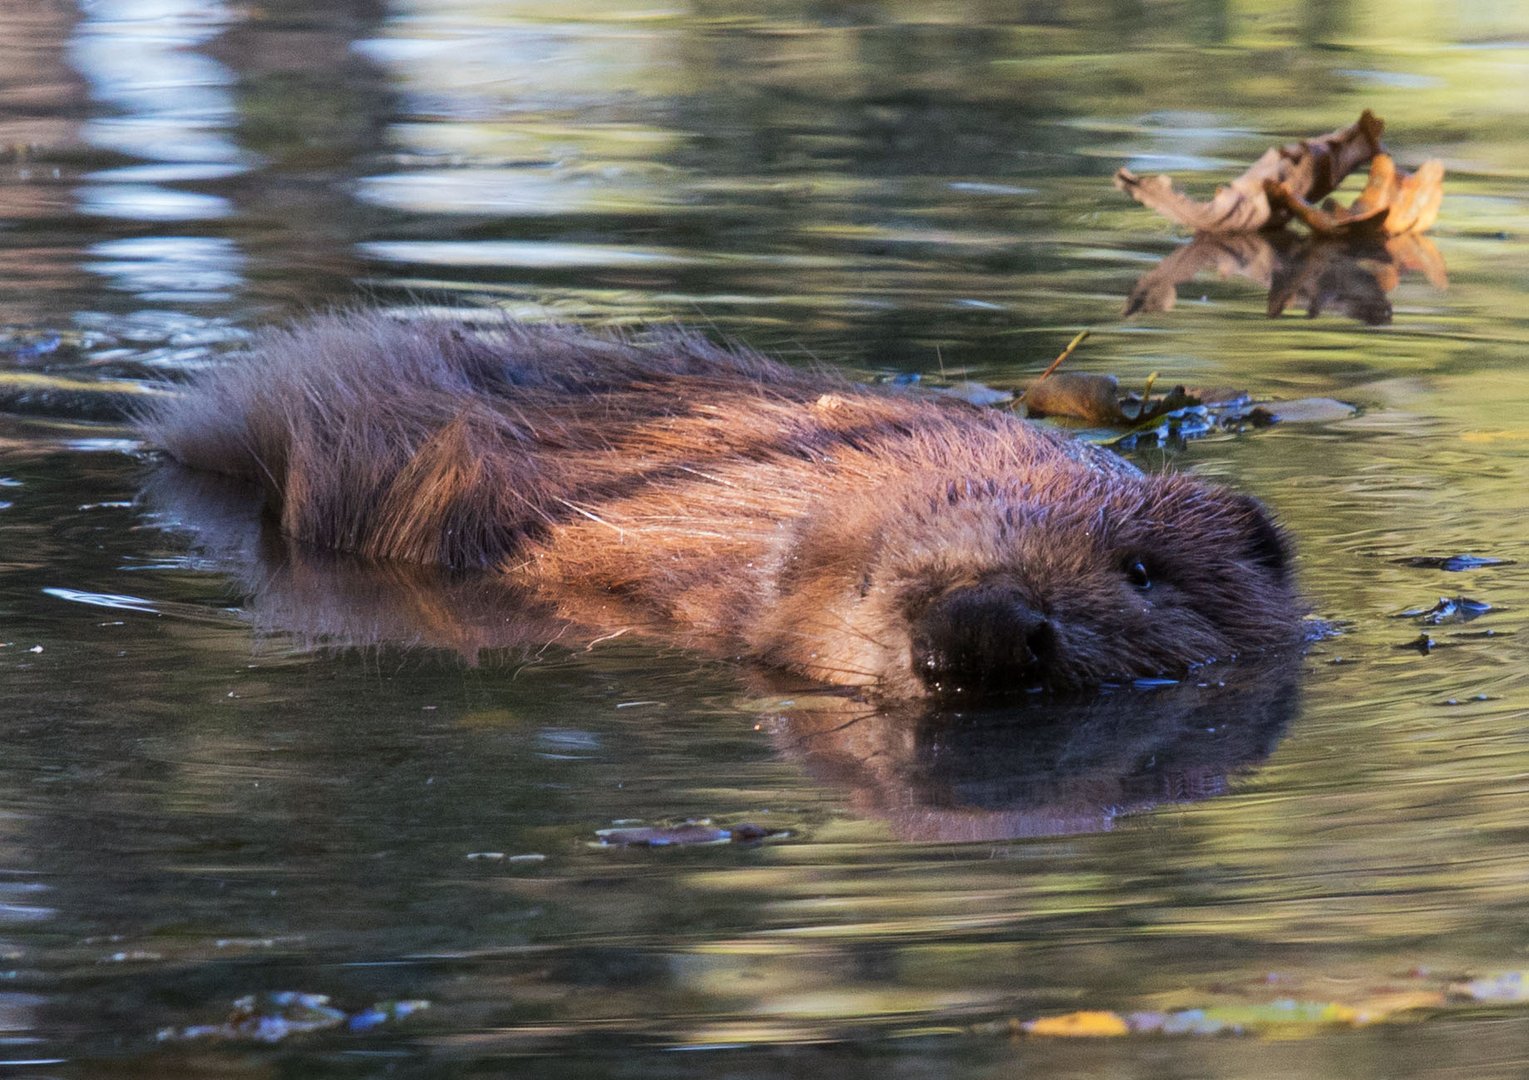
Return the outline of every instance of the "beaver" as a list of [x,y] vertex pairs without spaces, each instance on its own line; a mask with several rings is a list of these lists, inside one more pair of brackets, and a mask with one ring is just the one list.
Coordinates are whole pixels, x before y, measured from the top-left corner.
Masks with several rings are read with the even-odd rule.
[[867,386],[824,370],[804,370],[682,330],[623,336],[555,325],[345,311],[258,333],[246,357],[205,373],[141,420],[145,437],[185,466],[255,481],[279,529],[301,545],[460,570],[482,568],[599,632],[668,631],[745,658],[889,699],[977,700],[1035,691],[1060,693],[1149,677],[1181,677],[1204,664],[1297,642],[1302,618],[1285,535],[1257,499],[1183,475],[1147,475],[1113,454],[1001,411],[903,389]]

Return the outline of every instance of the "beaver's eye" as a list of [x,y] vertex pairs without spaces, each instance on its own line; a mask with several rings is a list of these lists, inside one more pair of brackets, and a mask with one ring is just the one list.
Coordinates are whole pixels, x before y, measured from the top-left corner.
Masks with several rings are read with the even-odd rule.
[[1151,579],[1145,566],[1140,560],[1132,560],[1125,565],[1124,570],[1127,580],[1135,587],[1142,590],[1149,589],[1151,585]]

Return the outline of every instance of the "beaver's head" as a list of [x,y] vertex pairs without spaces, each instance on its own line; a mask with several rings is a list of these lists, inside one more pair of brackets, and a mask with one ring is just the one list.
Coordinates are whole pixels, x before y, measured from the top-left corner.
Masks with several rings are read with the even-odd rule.
[[1249,497],[1182,476],[1147,476],[1126,470],[1097,470],[1069,463],[1016,481],[946,480],[938,484],[818,515],[803,528],[783,576],[767,648],[773,659],[833,682],[866,685],[890,697],[936,696],[956,703],[1035,691],[1070,691],[1150,677],[1181,677],[1199,666],[1299,640],[1302,609],[1291,579],[1288,544],[1262,505]]

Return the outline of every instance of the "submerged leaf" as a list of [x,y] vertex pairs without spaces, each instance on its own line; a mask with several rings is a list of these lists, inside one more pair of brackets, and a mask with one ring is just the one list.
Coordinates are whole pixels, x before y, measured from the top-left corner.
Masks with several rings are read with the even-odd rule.
[[1501,565],[1511,565],[1514,560],[1492,557],[1480,557],[1468,554],[1460,554],[1448,557],[1432,556],[1419,556],[1400,558],[1393,561],[1399,565],[1415,568],[1436,569],[1454,572],[1465,571]]
[[620,827],[597,830],[598,843],[605,846],[656,847],[734,843],[753,843],[778,834],[761,826],[745,823],[723,828],[704,820],[686,822],[671,826]]
[[1330,398],[1315,397],[1268,403],[1263,406],[1271,415],[1274,421],[1288,423],[1305,423],[1328,422],[1345,419],[1356,414],[1357,408],[1350,404]]

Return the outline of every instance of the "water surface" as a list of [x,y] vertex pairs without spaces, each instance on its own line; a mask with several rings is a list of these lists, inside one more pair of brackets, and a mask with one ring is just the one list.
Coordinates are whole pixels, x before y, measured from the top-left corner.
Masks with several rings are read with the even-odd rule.
[[[1021,385],[1081,327],[1094,330],[1073,369],[1354,402],[1358,415],[1140,452],[1144,466],[1192,469],[1263,497],[1290,527],[1315,613],[1344,631],[1238,697],[1171,690],[1055,717],[1066,730],[937,732],[881,721],[831,739],[837,708],[708,657],[623,640],[580,654],[495,649],[474,594],[277,558],[241,520],[139,495],[152,465],[86,393],[7,396],[0,440],[0,1054],[42,1075],[463,1075],[523,1069],[544,1076],[1012,1076],[1523,1075],[1529,1040],[1525,1010],[1454,1007],[1421,1022],[1276,1041],[1129,1038],[1106,1043],[1018,1042],[971,1027],[1081,1008],[1145,1009],[1281,997],[1347,1001],[1394,982],[1529,967],[1526,833],[1529,438],[1526,333],[1529,16],[1505,5],[1035,3],[374,3],[226,5],[198,0],[109,0],[0,7],[0,374],[153,383],[224,360],[251,327],[335,303],[498,305],[529,318],[693,323],[756,347],[869,372]],[[1271,144],[1348,123],[1366,106],[1384,116],[1403,164],[1442,157],[1449,177],[1435,243],[1448,285],[1403,270],[1382,326],[1327,313],[1266,318],[1266,285],[1210,269],[1179,286],[1174,310],[1121,316],[1133,284],[1188,239],[1110,188],[1116,167],[1171,171],[1206,193]],[[156,1042],[156,1031],[220,1022],[233,998],[266,989],[327,993],[348,1010],[386,999],[429,999],[428,1013],[369,1032],[295,1037],[277,1045]],[[769,843],[655,850],[597,847],[597,829],[701,817],[779,830]],[[1398,613],[1462,595],[1493,605],[1474,622],[1428,628],[1436,649],[1406,648],[1426,628]],[[1397,559],[1466,552],[1515,561],[1462,573],[1406,566]],[[313,647],[337,612],[363,648]],[[224,526],[197,542],[180,521]]]

